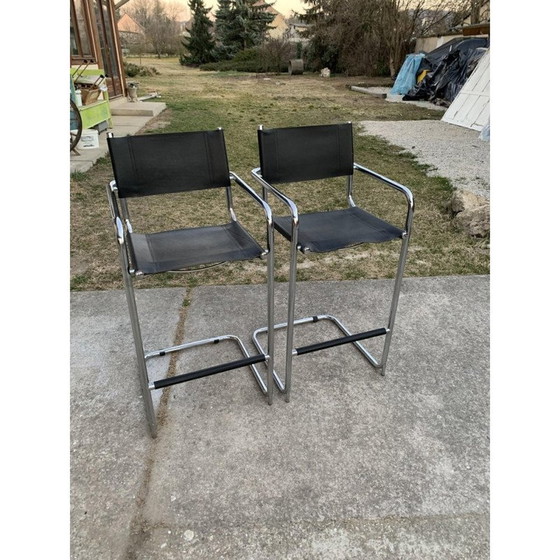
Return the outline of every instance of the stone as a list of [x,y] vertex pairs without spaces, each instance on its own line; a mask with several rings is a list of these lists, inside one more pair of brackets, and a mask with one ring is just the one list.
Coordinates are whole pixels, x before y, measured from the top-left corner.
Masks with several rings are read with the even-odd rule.
[[490,232],[490,207],[489,200],[468,191],[460,190],[456,190],[453,195],[447,207],[457,226],[466,231],[472,236],[477,237],[488,237]]

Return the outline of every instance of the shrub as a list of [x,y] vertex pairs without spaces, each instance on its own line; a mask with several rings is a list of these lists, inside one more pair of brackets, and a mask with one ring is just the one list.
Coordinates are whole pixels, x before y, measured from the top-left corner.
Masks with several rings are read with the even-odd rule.
[[139,65],[133,63],[125,62],[124,67],[125,73],[127,77],[144,76],[154,76],[159,74],[159,72],[156,68],[152,67],[148,67]]
[[231,60],[226,60],[218,62],[204,64],[200,66],[200,70],[215,71],[235,71],[256,73],[265,71],[263,66],[259,49],[255,47],[238,52]]
[[281,72],[288,70],[288,64],[289,60],[296,57],[296,49],[294,45],[283,39],[271,39],[263,43],[259,48],[259,52],[262,64],[266,71]]
[[260,46],[240,51],[231,59],[201,65],[199,68],[206,71],[234,71],[255,73],[272,72],[287,72],[289,59],[294,57],[294,48],[290,43],[280,40],[270,40]]

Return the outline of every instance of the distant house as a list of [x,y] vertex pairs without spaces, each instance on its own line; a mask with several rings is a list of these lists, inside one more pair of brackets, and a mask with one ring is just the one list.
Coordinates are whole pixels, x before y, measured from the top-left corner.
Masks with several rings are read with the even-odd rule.
[[118,29],[121,34],[126,33],[137,35],[144,35],[145,31],[144,27],[142,26],[132,17],[129,14],[125,13],[119,20],[117,25]]
[[304,44],[310,40],[302,35],[308,30],[309,26],[310,25],[299,20],[295,17],[292,17],[286,20],[287,24],[287,28],[284,36],[288,41],[293,42],[300,42]]
[[[278,39],[283,38],[288,28],[287,22],[285,16],[276,10],[273,6],[269,5],[265,11],[275,16],[270,25],[274,28],[268,31],[268,37],[274,39]],[[256,6],[258,6],[266,3],[264,0],[260,0],[255,3]]]
[[133,17],[126,13],[118,21],[117,26],[124,54],[138,46],[141,48],[145,43],[146,39],[144,26],[140,25]]
[[271,24],[274,28],[269,31],[268,36],[274,39],[279,39],[283,37],[288,27],[285,16],[283,15],[272,7],[271,7],[266,10],[275,16]]

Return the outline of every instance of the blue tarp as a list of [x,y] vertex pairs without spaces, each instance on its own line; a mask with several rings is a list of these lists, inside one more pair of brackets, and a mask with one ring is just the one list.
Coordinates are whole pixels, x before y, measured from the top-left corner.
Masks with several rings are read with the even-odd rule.
[[396,78],[394,85],[390,92],[392,94],[399,94],[404,95],[416,85],[416,77],[418,69],[422,60],[425,55],[422,53],[417,54],[408,54]]

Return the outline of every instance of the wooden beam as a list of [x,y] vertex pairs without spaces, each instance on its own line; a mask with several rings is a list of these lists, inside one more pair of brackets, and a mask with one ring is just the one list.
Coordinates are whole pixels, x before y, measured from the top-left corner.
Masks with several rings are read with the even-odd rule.
[[128,0],[120,0],[114,5],[114,9],[117,10],[124,5],[130,1]]

